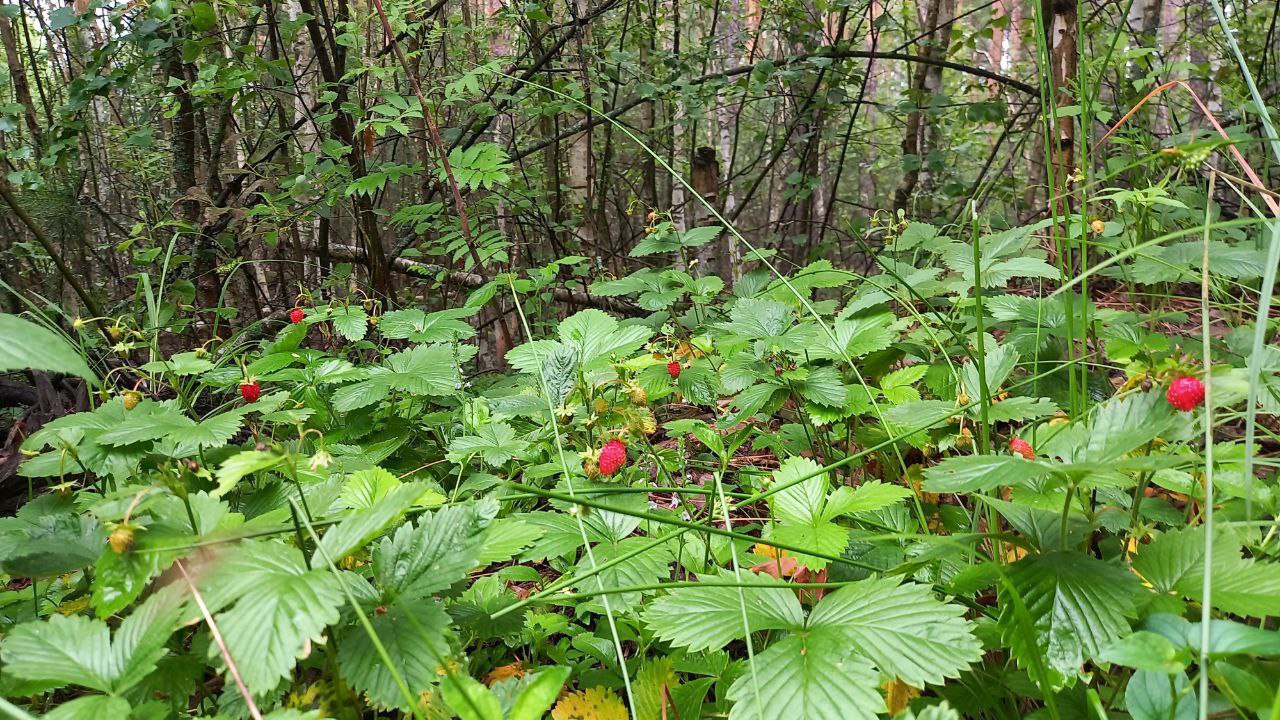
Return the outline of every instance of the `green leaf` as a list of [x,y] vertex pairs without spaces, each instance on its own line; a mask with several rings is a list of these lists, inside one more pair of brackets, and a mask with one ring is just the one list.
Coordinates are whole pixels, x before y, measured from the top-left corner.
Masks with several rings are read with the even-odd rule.
[[[1215,538],[1212,562],[1212,603],[1214,607],[1228,613],[1260,618],[1273,616],[1280,601],[1280,565],[1262,560],[1242,558],[1240,541],[1230,532],[1221,532]],[[1201,601],[1203,587],[1205,530],[1203,526],[1168,531],[1157,537],[1134,558],[1133,567],[1160,592],[1174,592]]]
[[244,408],[211,416],[199,422],[194,422],[174,428],[164,437],[173,444],[172,455],[178,457],[194,455],[198,450],[223,446],[238,433],[244,422],[244,416],[249,408]]
[[[601,588],[608,589],[639,585],[654,584],[670,576],[670,564],[674,559],[666,545],[652,548],[601,571],[596,576],[575,583],[574,588],[579,591],[592,591]],[[631,551],[651,544],[651,539],[640,537],[628,537],[616,543],[606,542],[593,547],[595,563],[585,556],[575,569],[575,575],[587,572],[596,564],[602,565]],[[610,600],[614,611],[626,611],[641,600],[641,593],[637,592],[611,593]]]
[[861,357],[888,348],[897,337],[891,328],[895,318],[889,313],[881,313],[876,315],[853,317],[841,317],[831,324],[832,332],[836,339],[835,343],[823,332],[819,337],[818,346],[810,350],[810,357],[842,360],[846,355],[851,358]]
[[72,498],[50,493],[39,497],[21,507],[14,517],[0,518],[0,568],[6,573],[22,577],[51,577],[86,567],[94,562],[104,547],[105,533],[96,520],[76,513]]
[[51,30],[55,32],[76,25],[80,19],[73,6],[65,6],[53,9],[49,14],[49,25]]
[[105,622],[79,615],[67,616],[55,614],[48,621],[20,623],[5,638],[0,650],[7,671],[22,679],[43,682],[55,687],[73,684],[109,693],[123,692],[134,685],[154,669],[156,661],[165,653],[164,644],[177,627],[182,598],[181,587],[174,585],[155,593],[122,622],[113,639]]
[[1077,450],[1072,460],[1076,462],[1108,463],[1150,442],[1165,433],[1177,418],[1161,392],[1146,392],[1112,398],[1100,405],[1089,419],[1087,439],[1083,447]]
[[363,339],[368,329],[368,316],[362,307],[355,306],[330,307],[329,313],[335,332],[349,341],[354,342]]
[[423,597],[447,588],[465,577],[467,572],[477,565],[482,541],[482,532],[493,512],[474,506],[455,505],[421,516],[416,524],[406,523],[380,542],[373,550],[373,567],[375,580],[386,597]]
[[[316,642],[326,627],[339,621],[338,608],[344,600],[337,579],[325,568],[308,569],[299,550],[276,541],[262,542],[247,541],[243,543],[204,580],[202,590],[211,609],[223,607],[235,600],[234,606],[218,614],[215,619],[231,654],[247,687],[254,695],[270,691],[290,673],[308,642]],[[218,646],[210,644],[209,659],[221,662]]]
[[[15,315],[0,314],[0,337],[5,338],[5,342],[0,344],[0,372],[29,369],[79,376],[96,385],[97,378],[78,351],[61,335]],[[57,8],[53,14],[57,15],[59,10],[71,12],[71,8]]]
[[516,518],[502,518],[493,522],[484,533],[482,546],[479,552],[477,566],[485,566],[510,560],[518,555],[522,550],[531,545],[544,535],[545,530],[532,523]]
[[503,720],[503,713],[497,697],[486,687],[469,676],[456,673],[447,676],[442,685],[442,695],[449,708],[463,720]]
[[121,611],[137,598],[145,588],[148,581],[168,567],[183,552],[180,548],[192,541],[190,536],[162,526],[153,525],[135,535],[134,547],[123,553],[117,553],[107,546],[103,548],[95,566],[91,603],[98,617],[104,619]]
[[1197,703],[1195,691],[1184,673],[1168,674],[1139,669],[1130,679],[1125,691],[1124,704],[1133,720],[1194,720],[1197,716]]
[[579,312],[560,322],[559,331],[561,342],[575,349],[584,368],[590,368],[596,363],[613,356],[626,357],[638,350],[652,336],[653,331],[641,325],[630,325],[621,327],[616,319],[600,310],[588,309]]
[[819,634],[827,633],[840,638],[859,654],[868,658],[887,675],[894,676],[913,686],[922,687],[927,683],[941,684],[946,677],[956,677],[983,654],[981,643],[973,636],[971,623],[963,619],[964,607],[938,601],[926,586],[913,583],[902,583],[899,577],[887,577],[856,582],[839,589],[822,599],[812,613],[806,626]]
[[822,519],[831,520],[840,516],[873,511],[895,504],[913,495],[912,491],[904,486],[887,483],[877,480],[866,480],[854,489],[844,485],[838,488],[829,495],[822,513]]
[[460,319],[474,315],[475,308],[465,307],[449,309],[428,313],[418,309],[395,310],[382,315],[378,325],[379,332],[387,339],[406,339],[419,343],[449,342],[469,338],[475,335],[475,328]]
[[571,668],[556,666],[544,669],[532,675],[517,696],[508,714],[507,720],[540,720],[555,701],[561,689],[571,674]]
[[828,407],[841,407],[845,405],[848,399],[848,391],[836,369],[827,366],[810,369],[806,378],[796,384],[796,388],[805,399],[816,404]]
[[801,548],[817,554],[810,554],[793,550],[788,550],[798,563],[814,570],[821,570],[827,567],[830,556],[840,556],[849,543],[850,530],[828,521],[816,521],[811,524],[797,524],[783,523],[772,526],[765,534],[765,540],[794,548]]
[[770,488],[782,488],[768,498],[774,519],[783,522],[809,524],[821,518],[829,484],[826,474],[816,462],[809,458],[798,456],[786,459],[774,474]]
[[[784,584],[766,576],[745,572],[740,575],[744,588],[713,585],[678,589],[649,603],[643,617],[656,636],[672,644],[692,651],[719,649],[735,639],[744,637],[743,616],[740,595],[745,599],[747,624],[752,632],[775,629],[801,629],[804,623],[803,612],[795,593]],[[737,582],[731,573],[718,576],[709,576],[724,582]]]
[[395,488],[367,508],[355,512],[327,531],[321,540],[319,548],[335,562],[362,547],[398,517],[423,494],[424,486],[419,483],[408,483]]
[[107,720],[117,718],[131,718],[132,709],[129,703],[122,698],[106,695],[90,695],[77,698],[60,705],[42,717],[46,720]]
[[938,464],[925,470],[924,491],[936,493],[982,492],[1005,486],[1021,486],[1052,474],[1052,468],[1044,464],[1009,455],[968,455],[947,458]]
[[472,456],[478,456],[488,465],[499,467],[523,452],[528,446],[527,442],[519,439],[511,426],[502,422],[492,422],[478,428],[475,435],[453,438],[448,447],[447,459],[452,462],[463,463]]
[[1180,653],[1171,641],[1163,636],[1149,631],[1138,631],[1122,638],[1112,644],[1099,655],[1100,660],[1142,670],[1164,673],[1182,672],[1186,667],[1189,657],[1184,653]]
[[556,407],[562,406],[572,391],[577,381],[578,357],[577,352],[571,347],[558,343],[555,349],[545,355],[542,365],[542,378],[551,403]]
[[340,503],[351,509],[366,509],[371,507],[387,495],[404,484],[395,475],[381,467],[376,466],[354,472],[346,478],[339,496]]
[[1018,632],[1013,616],[1012,603],[1001,601],[1001,620],[1006,636],[1023,666],[1029,668],[1028,652],[1038,652],[1052,669],[1065,677],[1073,676],[1087,659],[1096,658],[1119,637],[1129,632],[1128,618],[1135,615],[1136,596],[1141,586],[1134,575],[1113,565],[1076,552],[1056,551],[1045,554],[1029,556],[1010,566],[1008,573],[1011,581],[1021,595],[1033,623],[1036,637],[1029,645],[1027,637],[1013,644],[1008,635]]
[[[370,623],[388,655],[395,670],[415,694],[433,686],[439,681],[449,659],[449,642],[453,635],[448,617],[437,600],[426,598],[398,602],[374,612]],[[345,631],[338,652],[339,667],[344,678],[378,708],[411,710],[368,634],[358,625]]]
[[388,396],[394,390],[418,396],[441,396],[453,393],[461,380],[459,363],[474,354],[475,346],[420,345],[389,356],[383,366],[373,368],[367,379],[342,387],[332,397],[334,408],[340,412],[347,412],[373,404]]
[[57,687],[74,684],[109,693],[118,674],[111,648],[110,631],[104,622],[79,615],[69,616],[54,614],[47,622],[20,623],[6,637],[0,653],[3,657],[7,671],[22,679],[46,681]]
[[755,657],[756,678],[750,670],[744,671],[730,688],[727,697],[734,703],[729,716],[730,720],[790,720],[797,717],[812,720],[871,720],[886,709],[878,689],[878,677],[873,668],[837,635],[816,633],[809,635],[796,635],[777,642]]
[[276,467],[284,461],[284,456],[271,451],[259,450],[241,451],[227,458],[218,468],[213,475],[219,486],[210,494],[214,497],[221,497],[234,488],[241,479],[251,474]]
[[166,372],[179,376],[188,376],[197,375],[213,368],[214,364],[209,360],[194,352],[177,353],[166,360],[154,360],[143,365],[142,369],[152,373]]

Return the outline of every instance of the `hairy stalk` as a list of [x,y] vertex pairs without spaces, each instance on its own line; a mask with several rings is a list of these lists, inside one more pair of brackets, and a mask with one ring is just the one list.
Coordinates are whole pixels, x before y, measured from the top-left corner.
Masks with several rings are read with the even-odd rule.
[[[418,704],[404,679],[397,670],[376,631],[338,570],[334,560],[324,548],[309,519],[304,517],[303,521],[320,555],[342,589],[350,606],[355,612],[362,627],[367,634],[376,651],[411,709],[414,717],[419,717]],[[294,509],[295,517],[300,517],[296,502],[290,497],[289,502]]]
[[[1208,564],[1213,557],[1214,528],[1213,523],[1214,488],[1213,479],[1213,437],[1212,352],[1209,307],[1209,262],[1210,232],[1208,228],[1217,173],[1210,173],[1205,214],[1205,228],[1203,238],[1201,293],[1201,329],[1204,372],[1204,404],[1203,423],[1205,460],[1203,514],[1205,529],[1205,538],[1203,546],[1204,557]],[[1201,601],[1201,628],[1199,662],[1199,720],[1207,720],[1209,711],[1209,656],[1211,643],[1212,595],[1212,573],[1207,566],[1202,578]]]
[[[580,506],[588,504],[577,497],[572,477],[564,456],[564,448],[559,429],[556,425],[556,410],[540,361],[537,365],[537,373],[540,387],[547,402],[548,420],[554,438],[563,478],[569,491],[567,500]],[[602,598],[606,618],[614,644],[616,654],[625,689],[631,717],[637,717],[634,694],[616,622],[608,596]],[[577,527],[589,564],[593,570],[598,564],[587,534],[581,512],[573,512]],[[534,338],[518,294],[510,277],[508,277],[508,286],[512,296],[514,305],[526,336],[531,342]],[[604,589],[603,581],[597,573],[596,577],[598,588]],[[519,486],[528,491],[531,487]]]
[[211,636],[219,650],[236,685],[237,689],[246,703],[246,707],[253,720],[262,720],[262,715],[255,703],[251,694],[244,683],[234,660],[203,598],[182,561],[178,559],[175,563],[189,589],[196,604],[209,628]]

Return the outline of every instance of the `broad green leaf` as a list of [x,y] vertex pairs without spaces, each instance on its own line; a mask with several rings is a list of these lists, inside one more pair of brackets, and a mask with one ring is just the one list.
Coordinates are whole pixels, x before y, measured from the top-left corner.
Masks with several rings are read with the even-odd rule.
[[423,597],[447,588],[465,577],[467,572],[476,566],[483,541],[482,533],[493,513],[473,506],[455,505],[422,515],[416,524],[407,522],[381,541],[373,550],[374,579],[386,599],[401,597],[417,598]]
[[424,486],[419,483],[407,483],[395,488],[367,508],[356,511],[325,532],[319,546],[320,550],[336,562],[363,546],[396,519],[423,494]]
[[1194,720],[1197,716],[1197,703],[1195,690],[1183,672],[1169,674],[1147,670],[1138,670],[1130,679],[1125,689],[1124,704],[1133,720]]
[[[671,703],[668,699],[680,685],[679,677],[673,668],[672,658],[666,655],[646,659],[636,674],[632,683],[632,700],[636,710],[635,720],[662,720],[664,708],[669,708]],[[666,714],[670,717],[670,710]]]
[[82,568],[94,563],[103,549],[106,533],[93,517],[77,514],[72,498],[49,492],[23,505],[14,517],[0,518],[0,571],[22,577],[51,577]]
[[653,334],[652,330],[640,325],[630,325],[621,327],[616,319],[600,310],[588,309],[579,312],[560,322],[559,331],[561,342],[575,350],[584,368],[589,368],[610,357],[627,357],[637,351]]
[[570,346],[560,344],[545,356],[542,366],[542,380],[549,395],[549,399],[553,406],[558,407],[562,406],[577,382],[578,356],[576,351]]
[[368,371],[366,379],[344,386],[335,391],[332,398],[334,408],[340,412],[349,412],[376,403],[396,391],[418,396],[432,397],[453,394],[461,381],[459,364],[475,354],[475,346],[420,345],[392,355],[381,365]]
[[[450,641],[453,636],[449,619],[439,602],[430,597],[393,603],[372,613],[371,622],[373,629],[391,660],[392,665],[415,695],[433,687],[440,679],[450,659]],[[388,709],[410,709],[390,672],[364,629],[357,625],[344,630],[338,654],[339,667],[343,677],[375,706]]]
[[78,351],[62,336],[46,328],[14,315],[0,314],[0,336],[6,340],[0,346],[0,372],[30,369],[78,376],[96,385],[97,378]]
[[900,578],[880,578],[860,581],[839,589],[823,598],[809,617],[806,627],[819,635],[827,633],[840,638],[854,651],[870,660],[885,673],[916,687],[943,682],[945,678],[957,676],[982,656],[982,645],[971,633],[971,624],[963,618],[965,608],[938,601],[926,586],[913,583],[902,583]]
[[729,716],[730,720],[791,720],[795,718],[810,720],[872,720],[885,710],[879,690],[879,679],[874,669],[842,638],[835,634],[816,633],[789,636],[755,656],[756,676],[749,670],[744,670],[730,688],[727,697],[733,704]]
[[925,470],[924,490],[928,492],[945,493],[982,492],[1005,486],[1021,486],[1051,475],[1053,469],[1045,464],[1009,455],[967,455],[947,458],[940,463]]
[[[992,348],[987,351],[984,364],[987,390],[994,397],[1015,367],[1019,359],[1019,353],[1008,344]],[[977,363],[970,360],[960,368],[960,389],[977,401],[980,396],[981,386]]]
[[132,708],[128,702],[122,698],[106,695],[89,695],[73,699],[58,706],[43,716],[45,720],[112,720],[118,718],[122,719],[131,717]]
[[166,360],[154,360],[143,365],[141,369],[154,373],[167,372],[179,376],[186,376],[197,375],[213,368],[214,364],[206,358],[194,352],[177,353]]
[[887,483],[877,480],[865,480],[855,488],[844,486],[839,487],[829,495],[821,517],[828,520],[845,515],[874,511],[897,503],[904,499],[912,496],[912,491],[904,486]]
[[475,308],[455,308],[429,313],[416,309],[395,310],[382,315],[377,328],[385,339],[406,339],[419,343],[449,342],[468,338],[476,335],[473,327],[460,319],[474,314]]
[[456,437],[449,444],[447,457],[451,462],[462,463],[473,457],[478,457],[490,466],[499,467],[523,452],[528,446],[528,442],[519,439],[511,426],[502,422],[490,422],[477,429],[475,435]]
[[224,460],[213,475],[219,486],[210,494],[214,497],[221,497],[234,488],[239,481],[245,477],[254,473],[273,468],[283,463],[285,459],[282,455],[271,451],[261,450],[250,450],[240,452]]
[[337,334],[352,342],[358,341],[363,339],[368,329],[368,317],[363,308],[356,306],[344,306],[329,308],[330,319]]
[[343,505],[352,509],[367,509],[397,488],[403,485],[402,481],[389,471],[381,467],[376,466],[354,472],[345,479],[339,498]]
[[98,617],[104,619],[121,611],[138,597],[151,579],[165,569],[184,552],[181,548],[191,542],[191,536],[184,532],[178,532],[162,525],[151,525],[144,531],[136,532],[133,547],[123,553],[116,553],[109,547],[104,546],[95,566],[91,603]]
[[827,494],[828,484],[827,475],[816,462],[809,458],[797,456],[787,459],[774,474],[770,489],[782,488],[768,498],[774,519],[781,522],[809,524],[820,518]]
[[1164,434],[1177,419],[1161,392],[1147,392],[1115,397],[1100,405],[1089,419],[1088,425],[1089,429],[1084,446],[1077,449],[1073,461],[1080,462],[1107,463],[1141,447]]
[[831,324],[832,333],[835,337],[835,343],[823,332],[819,337],[817,346],[809,350],[809,357],[813,359],[824,358],[835,360],[842,360],[847,356],[851,358],[861,357],[888,348],[897,337],[891,327],[895,319],[891,313],[881,313],[876,315],[852,317],[840,317]]
[[[1228,613],[1261,618],[1275,615],[1280,599],[1280,564],[1252,558],[1243,558],[1239,541],[1230,532],[1221,532],[1215,537],[1211,581],[1213,606]],[[1203,587],[1205,531],[1203,525],[1192,528],[1170,530],[1158,536],[1140,552],[1133,562],[1134,570],[1161,592],[1174,592],[1198,600],[1202,598]]]
[[[743,611],[739,595],[745,600],[747,622],[751,632],[776,629],[801,629],[804,623],[803,613],[795,593],[784,584],[766,576],[743,572],[741,576],[742,588],[713,585],[680,588],[649,603],[643,617],[656,636],[674,645],[691,651],[720,649],[733,640],[744,637]],[[708,577],[726,583],[738,582],[731,573]]]
[[48,621],[23,623],[14,628],[5,639],[0,653],[8,672],[27,680],[49,681],[56,687],[74,684],[109,693],[118,674],[111,646],[110,631],[104,622],[79,615],[67,616],[55,614]]
[[554,702],[571,673],[571,669],[567,667],[555,666],[536,672],[521,689],[507,715],[507,720],[541,720]]
[[794,548],[800,548],[817,554],[811,554],[793,549],[786,550],[798,563],[814,570],[820,570],[826,568],[832,556],[840,556],[849,543],[850,530],[828,521],[816,520],[811,524],[796,524],[784,523],[771,526],[765,534],[765,540]]
[[1137,669],[1165,673],[1181,672],[1185,669],[1190,658],[1188,653],[1180,653],[1178,648],[1168,639],[1161,635],[1148,631],[1138,631],[1122,638],[1113,643],[1098,656],[1100,660]]
[[[1071,551],[1056,551],[1027,557],[1008,567],[1009,577],[1019,592],[1034,624],[1036,636],[1033,645],[1018,644],[1019,662],[1026,668],[1030,660],[1026,655],[1034,646],[1049,667],[1066,678],[1075,674],[1087,659],[1096,658],[1119,637],[1129,632],[1128,618],[1134,616],[1139,582],[1133,574],[1100,560]],[[1002,617],[1007,642],[1009,634],[1022,631],[1013,620],[1012,604],[1001,600]]]
[[503,720],[503,713],[497,697],[481,683],[467,675],[455,673],[445,677],[442,686],[442,695],[451,710],[462,720]]
[[7,672],[26,680],[46,682],[56,687],[72,684],[110,693],[123,692],[138,682],[155,667],[155,663],[164,653],[165,642],[177,627],[183,597],[179,586],[171,586],[154,594],[121,623],[113,638],[105,622],[80,615],[65,616],[57,613],[47,620],[19,624],[8,634],[0,648]]
[[[316,642],[326,627],[339,621],[338,608],[344,600],[338,582],[328,569],[321,567],[308,569],[300,551],[277,541],[261,542],[246,541],[228,557],[224,558],[211,575],[202,581],[202,591],[211,609],[224,607],[234,600],[234,606],[217,614],[215,620],[244,681],[252,693],[266,693],[290,673],[308,642]],[[210,661],[222,662],[217,645],[209,645]]]
[[[601,571],[593,577],[575,583],[574,589],[581,592],[590,592],[601,588],[612,589],[630,586],[654,584],[670,576],[670,564],[674,559],[666,545],[659,545]],[[652,544],[652,539],[640,537],[628,537],[616,543],[605,542],[594,546],[595,564],[602,565],[629,552]],[[611,608],[615,611],[626,611],[641,600],[641,592],[610,593]],[[589,571],[594,564],[585,555],[574,571],[575,575]]]
[[842,381],[839,374],[835,369],[828,366],[822,366],[810,369],[804,380],[798,382],[794,385],[801,395],[810,402],[827,407],[840,407],[846,404],[848,397],[848,390]]

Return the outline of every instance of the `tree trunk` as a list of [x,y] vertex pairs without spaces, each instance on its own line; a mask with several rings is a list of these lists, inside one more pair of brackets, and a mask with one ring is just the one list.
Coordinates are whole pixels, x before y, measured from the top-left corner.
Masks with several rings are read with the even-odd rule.
[[7,15],[0,13],[0,41],[3,45],[15,98],[23,108],[25,121],[31,134],[35,155],[39,156],[43,147],[42,136],[36,109],[27,81],[26,71],[20,59],[11,23]]
[[[907,96],[912,104],[912,109],[908,115],[901,148],[904,163],[907,169],[894,195],[894,210],[905,210],[910,202],[920,177],[920,168],[925,159],[926,140],[924,108],[931,98],[927,94],[931,66],[924,63],[917,63],[913,70]],[[945,54],[945,48],[949,41],[950,23],[946,23],[946,33],[938,26],[944,11],[949,13],[954,11],[954,0],[929,0],[921,31],[928,34],[923,40],[919,55],[932,58],[940,48],[939,55]]]
[[[1042,10],[1054,97],[1053,107],[1060,108],[1074,105],[1076,101],[1071,91],[1077,68],[1077,10],[1075,0],[1042,0]],[[1076,129],[1074,117],[1065,116],[1050,117],[1048,125],[1049,139],[1049,160],[1051,196],[1051,211],[1062,217],[1071,211],[1071,178],[1075,173],[1075,139]]]

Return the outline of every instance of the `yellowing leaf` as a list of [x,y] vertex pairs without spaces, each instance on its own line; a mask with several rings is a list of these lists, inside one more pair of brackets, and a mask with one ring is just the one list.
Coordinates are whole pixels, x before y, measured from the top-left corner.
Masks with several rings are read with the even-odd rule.
[[486,685],[491,686],[503,680],[513,677],[520,677],[527,674],[528,670],[524,667],[522,662],[518,660],[513,663],[496,667],[485,676],[484,681]]
[[561,698],[551,712],[552,720],[629,720],[629,715],[621,699],[611,691],[600,686],[586,690],[570,693]]
[[894,678],[886,681],[881,685],[885,692],[885,702],[890,716],[896,716],[904,710],[912,699],[920,695],[920,690],[898,679]]

